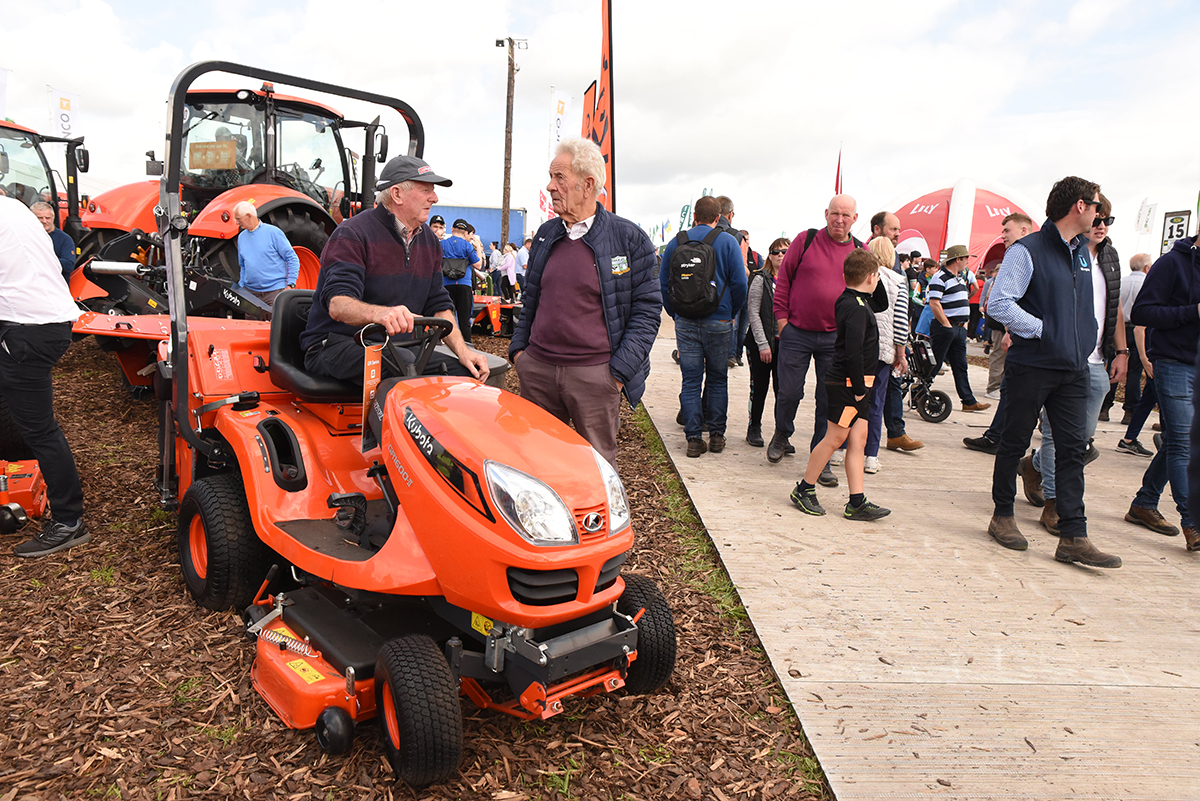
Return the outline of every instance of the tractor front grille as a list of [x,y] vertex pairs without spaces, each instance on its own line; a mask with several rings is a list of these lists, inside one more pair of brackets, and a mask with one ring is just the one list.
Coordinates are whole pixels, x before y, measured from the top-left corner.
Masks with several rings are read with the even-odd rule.
[[507,571],[508,583],[513,596],[518,602],[533,606],[548,606],[573,601],[578,593],[578,575],[575,569],[539,570],[529,570],[510,567]]

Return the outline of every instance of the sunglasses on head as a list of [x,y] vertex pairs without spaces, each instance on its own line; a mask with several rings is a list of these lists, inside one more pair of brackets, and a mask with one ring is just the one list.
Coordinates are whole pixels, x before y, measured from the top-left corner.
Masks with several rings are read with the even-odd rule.
[[783,255],[786,251],[783,249],[769,249],[769,255]]
[[1093,227],[1097,227],[1101,225],[1111,226],[1115,220],[1115,216],[1101,217],[1097,216],[1092,223]]

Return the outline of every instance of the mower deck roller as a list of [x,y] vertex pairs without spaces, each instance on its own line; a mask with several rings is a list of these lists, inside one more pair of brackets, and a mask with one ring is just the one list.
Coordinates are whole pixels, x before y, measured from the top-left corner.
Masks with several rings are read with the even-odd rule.
[[378,717],[384,752],[399,777],[416,787],[447,779],[456,773],[463,748],[462,695],[478,706],[527,719],[546,719],[562,712],[568,699],[615,691],[654,692],[671,679],[677,644],[671,610],[651,579],[621,573],[634,539],[629,502],[616,470],[568,425],[502,387],[508,362],[492,357],[488,382],[422,372],[450,324],[442,318],[416,318],[412,342],[387,341],[382,358],[400,374],[382,381],[367,367],[364,386],[306,372],[300,342],[313,292],[292,289],[277,296],[272,321],[190,319],[180,241],[187,229],[178,194],[183,101],[192,80],[214,70],[390,106],[409,124],[410,154],[421,155],[424,134],[415,112],[401,101],[224,62],[193,65],[176,79],[168,107],[168,143],[159,222],[168,279],[170,341],[160,346],[155,381],[161,403],[158,484],[164,506],[180,510],[177,536],[184,582],[199,604],[213,610],[241,608],[256,649],[252,684],[286,726],[315,729],[319,744],[331,754],[350,749],[355,725]]

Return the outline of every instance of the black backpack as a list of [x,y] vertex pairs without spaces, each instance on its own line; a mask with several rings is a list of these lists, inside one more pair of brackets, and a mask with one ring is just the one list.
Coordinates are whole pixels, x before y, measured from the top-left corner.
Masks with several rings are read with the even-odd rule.
[[717,257],[713,244],[723,230],[715,227],[701,240],[692,241],[685,230],[676,236],[676,247],[672,253],[668,267],[668,296],[674,313],[687,319],[700,319],[710,316],[718,309],[725,289],[717,290]]

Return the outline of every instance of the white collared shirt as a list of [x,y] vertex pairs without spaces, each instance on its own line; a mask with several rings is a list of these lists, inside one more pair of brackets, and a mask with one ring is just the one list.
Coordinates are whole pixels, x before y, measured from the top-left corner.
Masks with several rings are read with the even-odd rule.
[[51,240],[33,212],[20,201],[10,197],[0,197],[0,321],[32,325],[76,321],[81,313],[63,279],[62,266],[54,252]]
[[579,221],[572,225],[568,225],[564,220],[563,223],[567,231],[568,237],[572,240],[578,240],[587,234],[595,219],[595,214],[583,220]]

